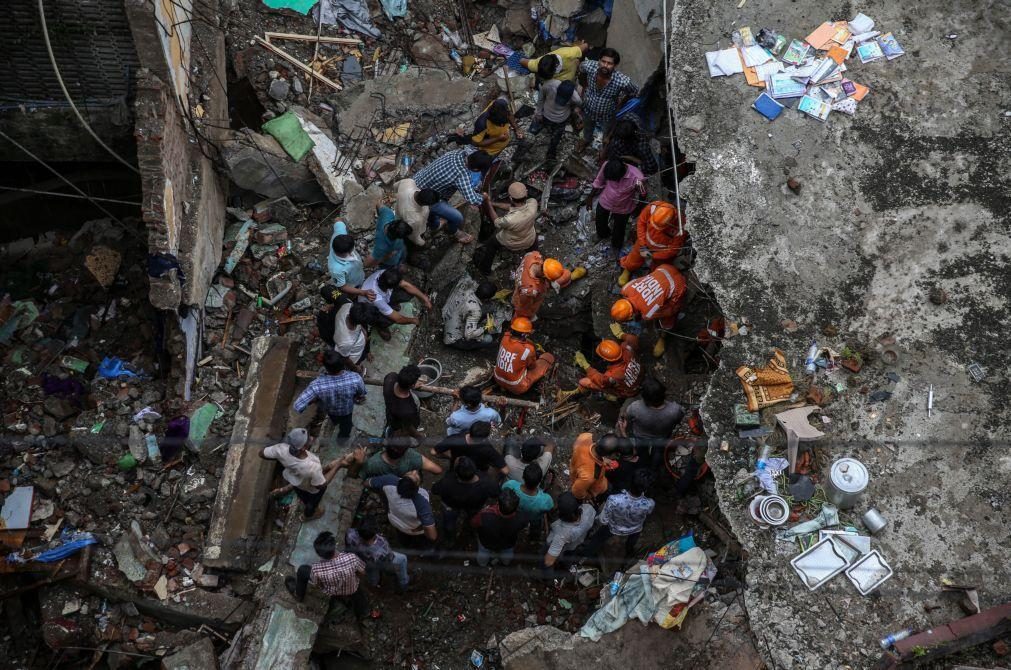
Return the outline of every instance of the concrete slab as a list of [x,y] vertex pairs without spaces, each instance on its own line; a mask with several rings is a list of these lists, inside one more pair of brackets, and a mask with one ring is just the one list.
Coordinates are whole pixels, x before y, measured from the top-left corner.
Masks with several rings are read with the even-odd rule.
[[[393,336],[390,342],[383,341],[377,333],[373,333],[371,349],[374,359],[367,362],[369,378],[381,379],[390,372],[398,371],[410,361],[407,354],[415,328],[413,325],[395,325],[390,328]],[[366,400],[364,404],[356,406],[354,412],[354,426],[363,436],[380,437],[385,426],[385,408],[380,387],[369,386]],[[403,305],[402,313],[408,316],[414,316],[416,309],[413,302]]]
[[257,670],[283,670],[309,667],[309,654],[319,626],[316,622],[300,616],[293,610],[279,604],[270,609],[269,618],[259,646],[259,654],[253,667]]
[[274,475],[276,464],[258,457],[259,449],[281,439],[286,431],[288,412],[294,391],[297,367],[297,343],[282,337],[258,337],[251,345],[252,356],[239,408],[236,414],[232,436],[209,527],[204,563],[207,567],[235,570],[249,569],[249,544],[259,537],[269,502],[269,492]]
[[197,641],[187,646],[178,652],[164,658],[161,666],[162,670],[218,670],[218,665],[216,653],[213,644],[209,638],[203,637]]

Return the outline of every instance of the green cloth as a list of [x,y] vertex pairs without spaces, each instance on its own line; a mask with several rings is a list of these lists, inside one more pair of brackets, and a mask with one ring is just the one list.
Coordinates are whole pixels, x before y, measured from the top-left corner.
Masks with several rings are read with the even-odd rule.
[[310,10],[319,0],[262,0],[265,5],[273,9],[290,9],[304,15],[308,14]]
[[313,141],[302,127],[297,116],[290,111],[267,122],[262,126],[262,130],[276,139],[293,160],[299,162],[315,145]]

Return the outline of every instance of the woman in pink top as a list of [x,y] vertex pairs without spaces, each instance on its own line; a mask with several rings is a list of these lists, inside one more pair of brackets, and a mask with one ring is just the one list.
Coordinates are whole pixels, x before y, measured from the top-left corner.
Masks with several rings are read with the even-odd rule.
[[592,185],[593,189],[587,201],[587,207],[592,206],[592,200],[599,193],[595,219],[598,240],[610,239],[611,245],[616,252],[621,248],[625,241],[627,226],[630,216],[638,204],[638,199],[645,196],[644,175],[636,166],[628,165],[617,159],[610,159],[602,166]]

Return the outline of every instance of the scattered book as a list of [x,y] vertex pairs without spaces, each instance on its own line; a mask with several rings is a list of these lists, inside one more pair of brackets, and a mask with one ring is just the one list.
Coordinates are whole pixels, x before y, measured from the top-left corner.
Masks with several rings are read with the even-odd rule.
[[884,58],[884,54],[882,48],[876,41],[871,40],[862,43],[857,46],[857,53],[862,63],[867,63],[876,61]]
[[765,92],[762,92],[753,104],[753,108],[761,114],[771,121],[776,119],[782,113],[784,106],[778,102]]
[[810,46],[800,40],[794,39],[790,44],[786,51],[780,59],[785,63],[795,65],[800,65],[806,58],[810,50]]
[[809,95],[804,95],[797,106],[799,111],[819,120],[825,122],[831,110],[829,104],[814,97]]
[[755,40],[750,27],[742,27],[739,31],[743,46],[746,47],[755,46]]
[[816,61],[816,66],[810,77],[811,81],[816,84],[817,84],[825,80],[838,69],[838,64],[830,58],[825,58],[818,61]]
[[850,115],[855,115],[857,108],[857,101],[852,98],[847,98],[834,102],[831,106],[832,110],[844,113]]
[[770,95],[774,98],[782,98],[799,97],[804,95],[806,91],[806,84],[797,81],[787,73],[775,73],[770,76],[767,82],[767,89]]
[[843,79],[841,85],[845,94],[858,102],[869,93],[869,88],[861,84],[852,81],[848,79]]
[[743,64],[736,48],[732,47],[724,50],[708,52],[705,54],[709,71],[711,77],[726,76],[741,73],[743,72]]
[[878,37],[877,42],[888,61],[903,55],[905,53],[891,32],[888,32]]

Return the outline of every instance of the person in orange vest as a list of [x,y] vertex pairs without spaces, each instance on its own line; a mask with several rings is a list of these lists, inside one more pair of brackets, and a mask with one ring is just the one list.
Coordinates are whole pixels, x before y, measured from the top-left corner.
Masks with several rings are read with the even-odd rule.
[[[681,272],[669,264],[662,264],[649,274],[627,283],[622,289],[622,298],[613,303],[610,312],[613,319],[620,323],[636,319],[647,321],[658,320],[662,329],[667,330],[673,328],[684,303],[687,290],[687,284]],[[664,335],[661,331],[653,351],[655,357],[661,357],[666,349]]]
[[569,391],[560,391],[555,401],[560,402],[574,395],[589,391],[596,391],[620,398],[629,398],[638,395],[640,382],[642,375],[642,368],[637,359],[638,345],[638,336],[621,332],[619,336],[621,342],[608,338],[602,339],[595,349],[595,353],[608,364],[603,373],[592,367],[581,351],[576,354],[575,361],[584,371],[585,376],[579,380],[577,388]]
[[651,203],[643,209],[637,220],[636,240],[629,253],[618,261],[624,270],[618,280],[619,286],[625,286],[631,278],[631,273],[647,265],[653,266],[666,263],[670,264],[690,242],[690,237],[685,227],[686,222],[683,214],[673,204],[658,200]]
[[549,353],[537,355],[535,347],[528,339],[533,330],[533,325],[529,318],[520,316],[512,319],[508,331],[503,336],[498,353],[494,377],[497,384],[506,391],[516,395],[525,393],[551,370],[555,362],[555,357]]
[[538,251],[531,251],[524,256],[520,268],[520,275],[516,281],[512,299],[514,310],[514,317],[524,317],[531,320],[536,319],[536,315],[547,295],[548,288],[552,286],[559,290],[572,282],[572,275],[559,261],[553,258],[544,259]]
[[598,441],[594,441],[592,433],[582,433],[577,437],[572,449],[570,464],[571,493],[578,499],[589,502],[599,498],[608,492],[607,471],[616,469],[618,465],[617,454],[620,441],[614,433],[608,433]]

